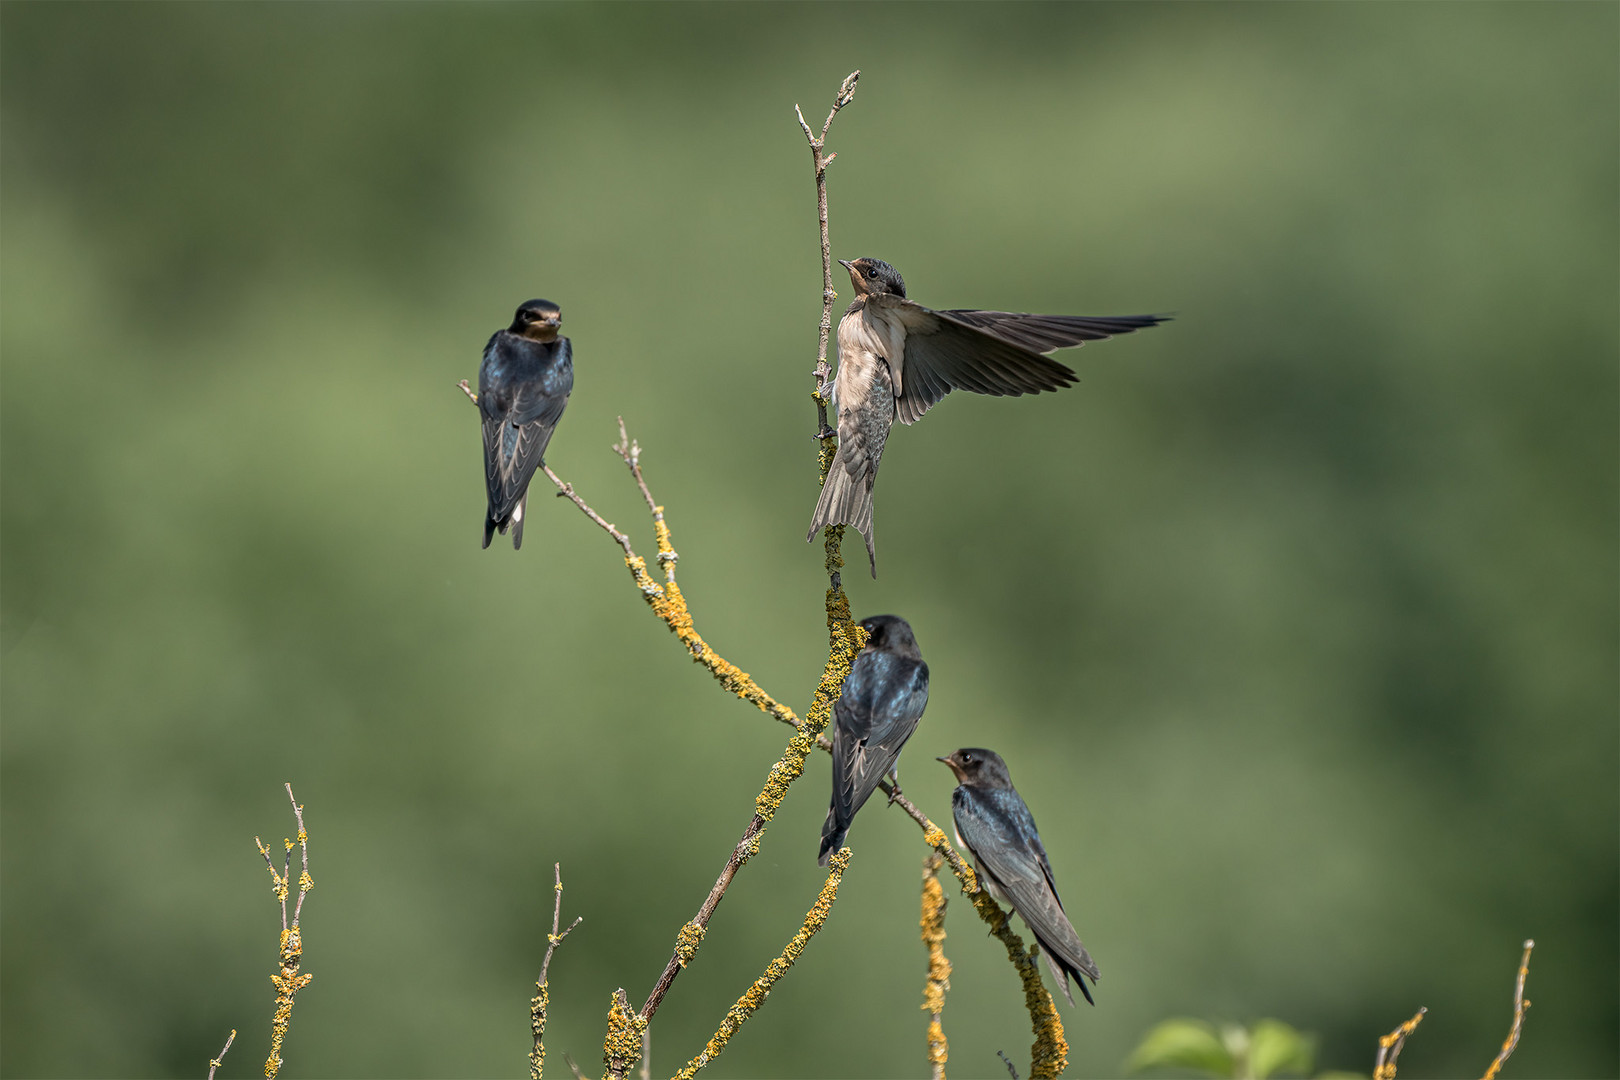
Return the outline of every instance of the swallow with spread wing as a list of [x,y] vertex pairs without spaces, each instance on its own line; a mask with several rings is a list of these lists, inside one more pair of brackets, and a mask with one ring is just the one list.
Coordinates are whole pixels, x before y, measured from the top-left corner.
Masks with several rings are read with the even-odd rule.
[[954,388],[994,396],[1014,396],[1062,388],[1077,381],[1073,370],[1043,354],[1166,322],[1167,316],[1083,317],[972,310],[931,310],[908,299],[900,272],[882,260],[863,258],[839,262],[849,273],[857,297],[841,320],[837,332],[838,366],[833,392],[838,438],[837,454],[822,489],[807,540],[827,525],[853,525],[864,537],[875,578],[872,491],[885,443],[895,419],[910,426]]
[[842,846],[853,819],[886,774],[892,776],[898,794],[897,758],[919,722],[928,699],[929,673],[909,624],[898,616],[882,615],[865,618],[859,623],[868,633],[867,643],[853,661],[834,709],[832,793],[817,860],[826,866],[832,853]]
[[488,503],[482,546],[487,549],[495,532],[511,533],[514,550],[521,547],[527,492],[533,475],[542,463],[548,444],[568,402],[574,380],[570,339],[559,335],[560,309],[550,301],[535,299],[520,306],[510,327],[496,332],[486,345],[480,369],[477,401],[481,414]]
[[1095,1004],[1084,978],[1099,979],[1097,967],[1069,921],[1055,887],[1051,867],[1031,813],[1013,785],[1004,760],[991,750],[965,747],[939,760],[951,768],[960,783],[951,796],[957,843],[970,852],[980,876],[994,898],[1016,911],[1037,939],[1053,977],[1073,1006],[1068,976],[1073,975],[1088,1003]]

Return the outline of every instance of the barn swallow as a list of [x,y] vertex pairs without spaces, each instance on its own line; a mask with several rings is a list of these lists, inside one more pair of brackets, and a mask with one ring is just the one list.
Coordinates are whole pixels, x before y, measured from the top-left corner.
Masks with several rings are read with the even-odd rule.
[[1069,986],[1069,975],[1073,974],[1089,1004],[1095,1004],[1083,976],[1097,982],[1100,973],[1066,916],[1055,887],[1051,868],[1030,811],[1014,787],[1003,759],[993,751],[967,747],[939,760],[951,768],[960,783],[951,796],[957,843],[972,855],[979,874],[992,896],[1018,913],[1036,937],[1053,976],[1072,1006],[1074,1002]]
[[854,660],[834,709],[832,794],[818,854],[819,863],[826,866],[832,853],[841,847],[854,817],[888,773],[898,794],[897,760],[904,744],[918,725],[928,699],[929,672],[908,622],[895,615],[870,616],[859,623],[869,634],[866,644]]
[[912,425],[954,388],[999,397],[1061,389],[1077,381],[1074,371],[1042,354],[1166,322],[1166,316],[1091,317],[1040,315],[966,309],[934,311],[909,300],[899,271],[879,259],[838,260],[847,269],[857,297],[838,324],[838,365],[832,396],[837,419],[838,450],[821,492],[807,540],[826,525],[851,524],[865,537],[872,573],[876,577],[871,495],[884,446],[894,420]]
[[560,308],[547,300],[536,299],[519,306],[511,326],[494,334],[486,345],[480,369],[477,403],[481,412],[488,505],[482,546],[487,549],[497,528],[504,535],[510,527],[514,550],[521,547],[527,490],[568,401],[574,382],[570,339],[559,336]]

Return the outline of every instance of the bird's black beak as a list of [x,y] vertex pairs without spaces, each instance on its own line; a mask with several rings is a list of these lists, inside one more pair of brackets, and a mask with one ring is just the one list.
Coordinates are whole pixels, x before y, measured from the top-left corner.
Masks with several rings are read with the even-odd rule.
[[853,267],[851,261],[839,259],[838,263],[848,271],[853,272]]

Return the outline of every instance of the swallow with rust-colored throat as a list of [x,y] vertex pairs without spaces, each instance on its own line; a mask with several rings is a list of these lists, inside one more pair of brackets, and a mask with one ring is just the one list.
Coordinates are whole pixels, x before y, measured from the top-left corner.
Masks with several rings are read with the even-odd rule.
[[571,341],[559,335],[561,317],[558,305],[538,298],[520,305],[509,328],[496,331],[486,346],[480,368],[477,402],[481,414],[488,503],[482,545],[487,549],[495,532],[511,533],[514,551],[521,546],[528,488],[566,406],[574,383]]

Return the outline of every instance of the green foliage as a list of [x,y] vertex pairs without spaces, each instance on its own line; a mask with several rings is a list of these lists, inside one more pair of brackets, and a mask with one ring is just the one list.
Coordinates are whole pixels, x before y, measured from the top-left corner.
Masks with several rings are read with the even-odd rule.
[[1126,1061],[1126,1072],[1134,1073],[1150,1069],[1171,1068],[1192,1070],[1206,1076],[1242,1080],[1262,1080],[1281,1075],[1309,1076],[1314,1062],[1315,1040],[1279,1020],[1262,1019],[1250,1030],[1234,1024],[1223,1025],[1218,1031],[1211,1023],[1196,1019],[1174,1018],[1162,1022],[1151,1029]]

